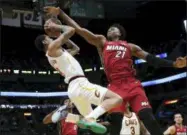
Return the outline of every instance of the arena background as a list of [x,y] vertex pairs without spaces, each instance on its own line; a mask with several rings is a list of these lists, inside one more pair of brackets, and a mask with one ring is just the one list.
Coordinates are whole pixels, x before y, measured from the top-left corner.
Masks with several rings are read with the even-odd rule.
[[[10,0],[0,0],[1,17],[0,24],[0,134],[3,135],[53,135],[58,134],[57,128],[54,124],[46,126],[42,124],[42,120],[45,115],[56,108],[66,97],[67,86],[64,82],[62,77],[51,68],[46,59],[43,53],[37,51],[34,45],[34,41],[37,35],[44,33],[42,28],[43,22],[40,10],[44,5],[58,5],[74,18],[78,23],[96,33],[105,34],[109,26],[114,23],[119,23],[123,25],[127,32],[127,40],[137,44],[147,51],[160,57],[173,60],[180,56],[186,56],[186,31],[184,21],[186,18],[186,5],[185,1],[129,1],[107,0],[97,0],[93,1],[89,0],[66,0],[62,1],[48,0],[42,0],[38,3],[31,0],[24,0],[20,1]],[[149,66],[140,60],[134,59],[137,72],[137,76],[144,84],[146,93],[148,96],[156,117],[164,131],[173,121],[172,115],[176,112],[181,112],[184,116],[186,123],[187,111],[186,69],[160,68],[154,68]],[[80,46],[81,52],[76,58],[81,64],[89,80],[92,82],[106,86],[107,82],[100,61],[97,51],[94,47],[90,45],[77,35],[71,39]],[[62,92],[52,94],[47,92]]]

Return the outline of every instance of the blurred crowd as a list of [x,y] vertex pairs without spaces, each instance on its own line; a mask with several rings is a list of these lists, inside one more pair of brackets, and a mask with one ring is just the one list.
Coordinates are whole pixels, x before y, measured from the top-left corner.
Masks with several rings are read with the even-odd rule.
[[[1,107],[0,112],[1,110],[0,117],[0,131],[1,135],[58,135],[60,130],[60,126],[59,128],[58,124],[52,124],[44,125],[42,122],[42,121],[46,114],[47,114],[54,110],[56,108],[50,108],[30,109],[2,109]],[[173,114],[172,116],[164,118],[165,117],[158,119],[158,120],[164,132],[165,129],[166,130],[167,127],[172,125],[173,123],[174,125],[173,118]],[[96,134],[92,133],[89,131],[78,129],[79,135],[94,135]],[[186,118],[187,114],[185,114],[184,117],[184,124],[186,124]],[[100,119],[101,121],[105,121],[105,116]],[[107,128],[110,130],[110,127]],[[104,134],[107,135],[107,134],[108,133]]]
[[[38,53],[32,51],[36,51],[34,50],[26,50],[26,49],[22,52],[21,50],[17,50],[13,49],[14,50],[5,50],[2,55],[1,60],[0,68],[3,69],[25,69],[46,70],[50,70],[52,69],[47,60],[44,56]],[[176,49],[175,47],[179,44],[180,44],[179,50],[177,50],[181,52],[177,54],[177,56],[186,54],[186,44],[184,40],[182,39],[180,40],[172,40],[167,42],[157,43],[158,44],[145,45],[147,46],[145,50],[153,54],[170,53]],[[101,66],[99,56],[98,56],[95,48],[91,48],[92,50],[89,55],[88,51],[84,48],[82,48],[81,51],[80,55],[75,56],[76,58],[80,63],[83,68],[84,69],[88,68],[92,68],[94,66]],[[176,55],[176,54],[175,52],[175,56],[169,56],[169,59],[175,59]],[[87,53],[84,52],[87,51]]]

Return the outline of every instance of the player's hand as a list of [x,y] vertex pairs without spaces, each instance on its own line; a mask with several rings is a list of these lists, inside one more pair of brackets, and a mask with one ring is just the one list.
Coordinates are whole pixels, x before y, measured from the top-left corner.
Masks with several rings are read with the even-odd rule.
[[61,26],[57,24],[56,24],[50,20],[46,22],[44,26],[45,32],[46,30],[53,31],[57,31],[55,30],[60,31],[61,30]]
[[46,6],[45,8],[44,6],[44,11],[47,15],[51,15],[58,16],[59,15],[61,10],[60,9],[59,7]]
[[187,67],[187,61],[186,63],[187,59],[187,56],[183,57],[178,57],[174,63],[174,67],[178,68],[182,68]]
[[54,112],[51,113],[46,116],[45,117],[43,120],[43,124],[48,124],[52,123],[52,118],[51,120],[53,113]]

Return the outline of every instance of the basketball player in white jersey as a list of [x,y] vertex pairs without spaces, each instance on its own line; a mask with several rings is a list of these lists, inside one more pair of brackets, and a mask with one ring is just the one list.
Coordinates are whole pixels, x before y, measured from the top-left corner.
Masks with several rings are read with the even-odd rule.
[[[69,53],[64,49],[61,46],[66,43],[71,36],[73,36],[74,32],[75,32],[74,28],[68,26],[62,25],[58,25],[54,23],[50,20],[46,26],[45,24],[45,28],[47,28],[59,31],[60,30],[64,32],[58,37],[58,38],[54,40],[49,37],[50,36],[45,35],[41,35],[36,38],[35,43],[36,47],[40,50],[45,52],[49,62],[53,68],[54,67],[57,71],[59,71],[61,75],[65,77],[65,82],[69,84],[68,89],[68,95],[71,100],[75,105],[79,111],[81,115],[85,116],[84,120],[80,120],[77,124],[80,128],[87,129],[89,129],[96,133],[104,133],[106,132],[106,128],[100,124],[96,123],[96,119],[112,108],[122,103],[122,98],[118,95],[105,88],[102,87],[91,83],[85,78],[84,73],[80,65],[76,59]],[[93,104],[98,105],[96,109],[92,110],[91,104]]]
[[126,112],[125,111],[124,116],[122,122],[122,127],[120,133],[120,135],[150,135],[150,134],[145,127],[144,124],[140,121],[135,113],[130,111],[129,106],[128,104],[127,108],[128,108]]

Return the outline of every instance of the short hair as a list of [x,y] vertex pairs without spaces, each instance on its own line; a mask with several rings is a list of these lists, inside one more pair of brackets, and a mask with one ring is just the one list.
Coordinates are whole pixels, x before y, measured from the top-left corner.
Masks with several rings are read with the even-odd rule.
[[35,41],[35,45],[38,50],[43,51],[44,51],[44,46],[43,41],[44,41],[46,36],[43,34],[44,35],[40,35],[36,37]]
[[115,27],[119,29],[120,33],[121,33],[120,40],[124,40],[126,37],[126,31],[122,25],[115,23],[117,24],[114,24],[110,27]]
[[183,116],[181,112],[175,112],[173,116],[174,119],[177,114],[178,114],[182,116],[183,119]]

